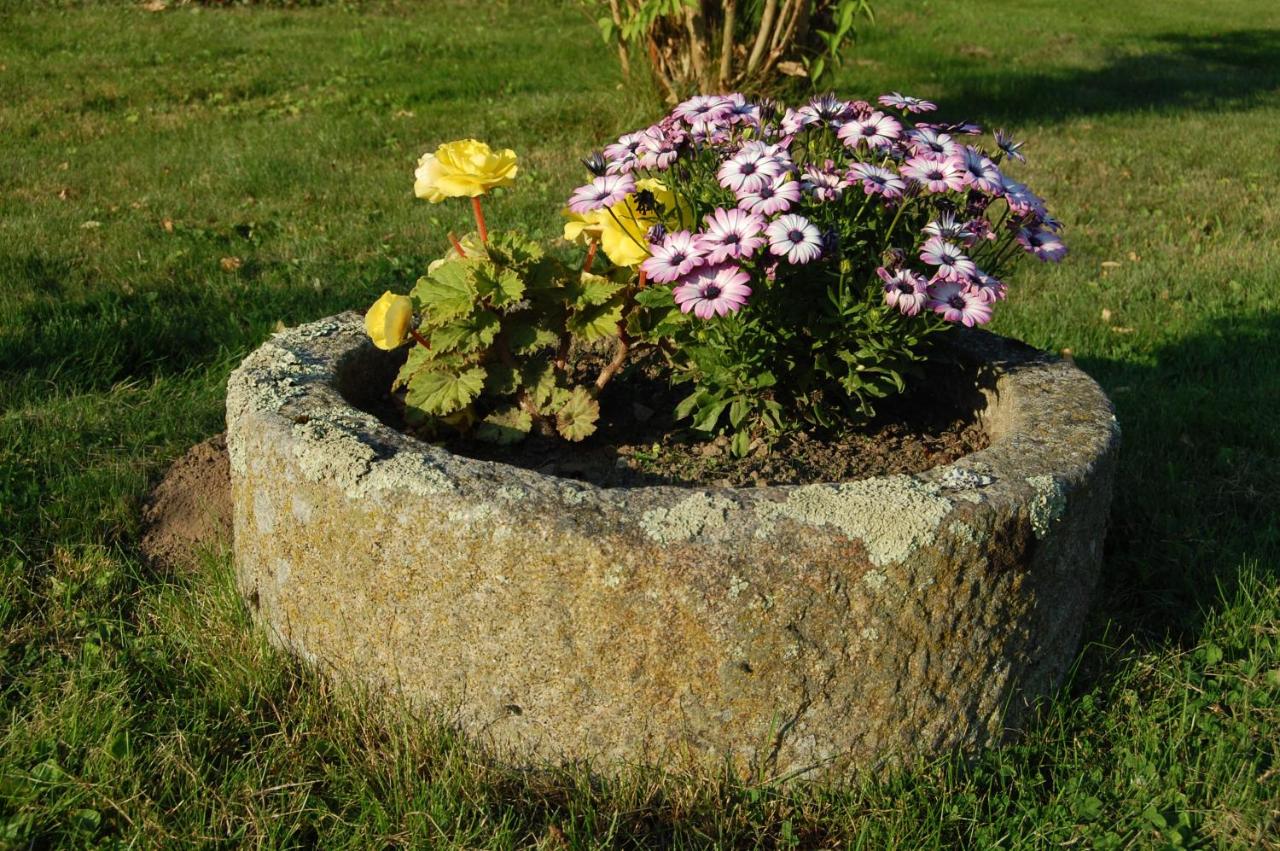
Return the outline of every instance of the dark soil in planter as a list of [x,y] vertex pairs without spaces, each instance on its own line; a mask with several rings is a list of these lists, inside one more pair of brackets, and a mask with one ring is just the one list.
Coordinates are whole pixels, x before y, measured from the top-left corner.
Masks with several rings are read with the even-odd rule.
[[[671,484],[735,487],[850,481],[884,475],[918,473],[987,447],[988,437],[976,418],[981,403],[974,369],[938,364],[928,367],[929,376],[915,384],[918,389],[878,405],[878,416],[867,425],[835,432],[803,431],[771,442],[757,438],[746,457],[734,458],[724,437],[709,442],[672,418],[672,410],[689,389],[685,386],[673,388],[635,368],[619,376],[601,392],[601,419],[596,432],[584,441],[572,444],[561,439],[533,436],[514,446],[498,446],[467,438],[455,438],[442,442],[449,451],[473,458],[496,461],[607,487]],[[386,396],[371,403],[351,400],[395,428],[412,433],[404,422],[402,397]],[[589,355],[583,364],[594,366]]]

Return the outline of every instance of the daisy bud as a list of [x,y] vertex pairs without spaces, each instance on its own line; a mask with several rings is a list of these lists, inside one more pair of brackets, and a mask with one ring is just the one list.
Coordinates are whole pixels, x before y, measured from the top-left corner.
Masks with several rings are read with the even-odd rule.
[[601,152],[596,151],[581,160],[582,163],[590,173],[597,177],[605,175],[607,168],[607,162]]

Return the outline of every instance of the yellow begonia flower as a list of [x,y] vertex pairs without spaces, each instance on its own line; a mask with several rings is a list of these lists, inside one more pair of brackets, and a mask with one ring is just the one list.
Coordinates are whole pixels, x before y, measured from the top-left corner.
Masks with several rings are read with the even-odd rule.
[[639,265],[650,255],[647,238],[648,230],[660,222],[670,227],[678,227],[693,217],[686,204],[678,206],[677,198],[662,182],[654,179],[645,179],[637,182],[637,191],[647,191],[653,194],[655,201],[666,213],[665,220],[660,220],[655,210],[640,211],[636,205],[635,194],[631,194],[608,210],[601,210],[579,215],[566,210],[564,214],[568,220],[564,230],[564,239],[572,241],[600,240],[601,247],[612,263],[618,266],[634,267]]
[[478,197],[497,187],[512,184],[518,171],[516,153],[508,148],[496,153],[486,144],[473,139],[468,139],[441,144],[434,153],[423,154],[415,173],[414,195],[435,204],[449,197]]
[[608,214],[602,210],[579,214],[565,208],[562,213],[566,220],[563,237],[566,241],[586,244],[600,239],[602,227],[602,218],[608,218]]
[[365,316],[365,328],[375,346],[384,350],[392,350],[403,344],[409,338],[409,330],[413,314],[413,303],[408,297],[387,291],[371,306]]

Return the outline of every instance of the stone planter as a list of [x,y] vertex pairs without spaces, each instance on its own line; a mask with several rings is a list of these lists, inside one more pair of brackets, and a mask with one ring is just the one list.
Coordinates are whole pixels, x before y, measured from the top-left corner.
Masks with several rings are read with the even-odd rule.
[[731,489],[664,486],[605,489],[498,463],[464,458],[401,434],[351,403],[386,386],[395,362],[366,341],[358,314],[349,313],[279,333],[244,361],[229,382],[227,408],[237,579],[249,604],[277,642],[340,677],[352,677],[452,715],[459,726],[517,765],[585,759],[605,773],[627,763],[733,766],[774,776],[873,770],[897,760],[997,742],[1024,717],[1028,702],[1055,689],[1074,654],[1100,563],[1118,440],[1112,408],[1097,385],[1072,365],[987,333],[965,334],[957,344],[965,356],[990,367],[982,417],[990,447],[927,473],[838,484]]

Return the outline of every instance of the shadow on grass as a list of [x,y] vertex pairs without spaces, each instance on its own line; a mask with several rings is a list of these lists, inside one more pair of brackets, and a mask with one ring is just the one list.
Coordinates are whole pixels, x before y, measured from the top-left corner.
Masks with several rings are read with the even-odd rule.
[[1154,352],[1154,366],[1106,359],[1081,359],[1081,366],[1101,382],[1114,402],[1124,435],[1104,567],[1095,615],[1120,627],[1120,639],[1132,636],[1155,641],[1195,642],[1206,611],[1231,598],[1241,564],[1256,559],[1263,576],[1280,576],[1280,526],[1275,521],[1280,495],[1280,377],[1280,313],[1214,320],[1195,334]]
[[1248,108],[1260,97],[1280,93],[1280,30],[1256,29],[1209,35],[1166,33],[1153,36],[1145,52],[1115,55],[1104,67],[1095,70],[1051,67],[1020,73],[991,59],[990,64],[955,70],[955,83],[945,94],[946,109],[955,116],[983,116],[988,123],[1025,124],[1031,122],[1060,120],[1077,116],[1139,111],[1207,111]]

